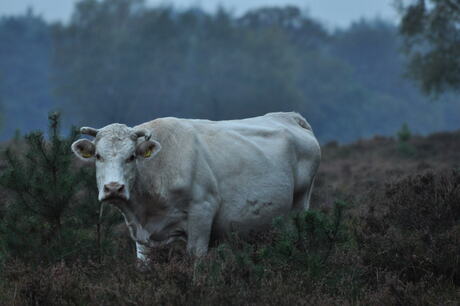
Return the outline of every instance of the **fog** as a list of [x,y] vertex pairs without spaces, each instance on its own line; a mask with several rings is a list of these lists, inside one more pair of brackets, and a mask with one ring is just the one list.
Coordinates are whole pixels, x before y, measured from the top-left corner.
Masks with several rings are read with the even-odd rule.
[[197,8],[186,9],[147,5],[142,1],[117,0],[97,2],[82,1],[73,11],[71,19],[64,23],[51,22],[32,12],[0,18],[0,101],[2,118],[1,139],[6,140],[17,134],[46,128],[48,111],[59,110],[64,116],[64,127],[87,125],[99,127],[115,121],[132,125],[164,116],[174,116],[217,120],[250,117],[273,111],[297,111],[307,118],[322,143],[334,140],[348,142],[377,135],[394,136],[405,122],[414,133],[425,134],[436,131],[459,129],[460,102],[457,95],[446,95],[435,101],[422,95],[414,83],[404,77],[407,60],[401,52],[401,40],[394,22],[375,18],[357,20],[348,27],[331,31],[323,21],[314,18],[302,8],[291,6],[260,8],[239,14],[223,9],[211,12]]

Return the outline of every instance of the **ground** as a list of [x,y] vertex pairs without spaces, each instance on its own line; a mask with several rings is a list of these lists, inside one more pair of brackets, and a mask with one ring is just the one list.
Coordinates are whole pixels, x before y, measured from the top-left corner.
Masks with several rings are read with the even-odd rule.
[[[404,141],[386,137],[377,137],[347,145],[328,143],[322,147],[323,157],[311,202],[312,211],[294,218],[294,228],[281,220],[275,220],[275,229],[265,233],[256,233],[248,241],[236,237],[212,247],[209,255],[200,261],[187,257],[179,245],[157,251],[152,258],[153,263],[148,271],[139,274],[134,262],[134,249],[127,235],[121,230],[112,253],[95,259],[79,257],[52,263],[32,265],[17,258],[11,258],[2,262],[0,292],[4,305],[144,305],[165,304],[169,305],[198,304],[248,305],[303,304],[325,305],[336,304],[430,304],[457,305],[460,300],[460,131],[413,138]],[[8,197],[8,192],[1,189],[2,197]]]

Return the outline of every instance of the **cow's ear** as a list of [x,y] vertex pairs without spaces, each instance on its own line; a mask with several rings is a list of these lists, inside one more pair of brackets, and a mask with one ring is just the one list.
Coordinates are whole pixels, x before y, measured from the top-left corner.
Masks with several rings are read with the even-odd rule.
[[144,141],[137,146],[136,151],[136,155],[140,157],[147,158],[153,157],[155,155],[161,150],[161,146],[159,142],[152,140],[146,140],[148,141]]
[[90,141],[86,139],[81,139],[74,142],[71,147],[72,151],[74,152],[76,156],[85,161],[92,161],[94,160],[95,152],[95,144]]

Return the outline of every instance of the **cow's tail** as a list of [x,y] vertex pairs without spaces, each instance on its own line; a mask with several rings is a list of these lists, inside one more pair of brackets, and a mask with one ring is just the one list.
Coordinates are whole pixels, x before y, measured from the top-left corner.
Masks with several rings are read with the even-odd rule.
[[295,121],[296,121],[299,126],[307,130],[312,131],[313,131],[310,125],[303,116],[302,116],[298,113],[293,113],[293,117]]

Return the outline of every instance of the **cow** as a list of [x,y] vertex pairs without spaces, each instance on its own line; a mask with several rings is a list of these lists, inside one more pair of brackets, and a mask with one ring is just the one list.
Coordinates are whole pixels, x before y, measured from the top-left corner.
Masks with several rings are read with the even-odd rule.
[[211,236],[220,239],[232,232],[243,234],[268,227],[274,217],[308,209],[315,177],[321,158],[320,147],[308,122],[299,114],[294,112],[284,113],[279,112],[251,118],[238,120],[215,121],[169,117],[156,119],[131,128],[123,124],[114,123],[99,129],[81,127],[81,133],[94,137],[93,141],[81,139],[74,142],[70,148],[80,159],[95,164],[99,201],[112,204],[121,211],[137,250],[137,258],[142,262],[147,262],[147,252],[153,248],[181,240],[186,243],[187,253],[200,258],[207,253]]

